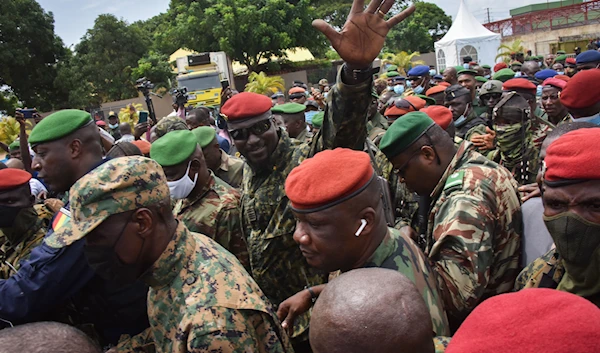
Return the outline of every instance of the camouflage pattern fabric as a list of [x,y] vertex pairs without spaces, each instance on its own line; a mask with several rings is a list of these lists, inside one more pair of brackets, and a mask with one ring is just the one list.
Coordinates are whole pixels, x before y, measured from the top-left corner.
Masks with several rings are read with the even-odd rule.
[[[527,288],[539,288],[541,284],[546,288],[556,288],[560,282],[565,272],[565,269],[563,263],[555,249],[551,249],[551,250],[525,267],[518,276],[515,283],[514,290],[517,291]],[[542,282],[542,278],[551,279],[551,281]]]
[[400,234],[398,230],[392,228],[388,228],[388,232],[386,236],[370,258],[363,267],[379,267],[394,270],[408,277],[415,285],[421,294],[429,310],[431,317],[434,331],[437,336],[445,336],[450,335],[450,330],[443,302],[439,293],[435,276],[429,265],[427,260],[417,245],[410,239]]
[[532,135],[533,143],[538,150],[538,152],[548,132],[554,128],[554,125],[547,120],[547,116],[545,112],[538,106],[535,111],[532,118],[532,123],[530,129]]
[[39,245],[43,240],[47,232],[54,213],[44,205],[36,204],[29,211],[31,214],[29,218],[22,217],[22,222],[32,222],[28,224],[20,224],[16,223],[13,227],[9,228],[0,229],[0,279],[6,279],[15,274],[20,267],[20,262],[29,258],[32,249]]
[[434,343],[435,353],[444,353],[448,346],[451,340],[451,337],[447,337],[439,336],[433,338]]
[[258,286],[234,257],[214,241],[197,233],[190,232],[180,222],[174,236],[161,256],[143,278],[151,287],[148,297],[148,314],[151,326],[150,330],[119,344],[118,351],[122,352],[141,351],[151,351],[153,340],[156,352],[271,352],[276,353],[293,352],[289,339],[281,327],[274,308]]
[[243,171],[245,162],[242,159],[229,155],[222,150],[221,151],[221,164],[219,168],[215,172],[214,170],[215,175],[234,188],[239,189],[241,185],[243,178]]
[[425,254],[429,257],[433,269],[438,275],[438,284],[444,300],[445,307],[451,321],[462,321],[475,306],[485,298],[510,291],[518,274],[522,223],[518,185],[508,170],[487,159],[473,150],[471,142],[463,142],[432,194],[432,206],[429,217]]
[[169,132],[179,130],[190,130],[184,120],[177,116],[168,116],[170,117],[165,117],[158,121],[154,129],[155,135],[159,138],[165,135]]
[[192,199],[182,199],[175,202],[173,209],[174,216],[183,222],[190,231],[203,234],[214,240],[238,258],[240,262],[246,269],[250,270],[247,246],[242,232],[239,208],[240,204],[240,193],[210,172],[211,177],[207,185]]
[[311,143],[313,138],[313,134],[307,130],[305,129],[303,129],[300,133],[295,139],[301,142],[304,142],[309,144]]
[[378,112],[377,111],[373,118],[368,121],[366,126],[367,128],[367,134],[369,139],[377,146],[379,146],[380,141],[383,136],[388,128],[388,124],[387,120],[383,115]]
[[[486,125],[487,127],[485,120],[477,115],[472,108],[471,111],[468,115],[464,124],[460,127],[456,127],[456,137],[469,142],[474,135],[483,135],[487,134]],[[477,152],[478,150],[476,147],[475,149]]]
[[472,103],[473,109],[474,112],[476,116],[481,116],[485,113],[487,113],[488,109],[487,105],[483,104],[483,103],[479,97],[476,97]]
[[[313,140],[310,146],[291,139],[285,131],[279,130],[280,138],[274,152],[270,157],[271,167],[265,170],[254,170],[247,164],[244,170],[244,180],[242,184],[242,226],[245,231],[253,277],[267,296],[275,306],[309,286],[319,285],[325,281],[326,276],[315,272],[308,265],[293,238],[296,223],[284,190],[285,180],[291,171],[305,159],[310,157],[322,150],[340,147],[362,150],[366,137],[366,121],[367,109],[371,101],[371,80],[352,86],[348,86],[342,83],[339,73],[337,82],[332,88],[328,96],[323,125]],[[292,337],[297,337],[306,331],[309,321],[309,313],[297,317]]]
[[516,181],[521,185],[535,183],[539,167],[539,150],[535,145],[530,129],[530,123],[525,125],[525,140],[524,142],[520,132],[512,138],[504,138],[502,131],[502,126],[496,127],[497,131],[497,147],[492,156],[492,160],[508,169],[512,174]]

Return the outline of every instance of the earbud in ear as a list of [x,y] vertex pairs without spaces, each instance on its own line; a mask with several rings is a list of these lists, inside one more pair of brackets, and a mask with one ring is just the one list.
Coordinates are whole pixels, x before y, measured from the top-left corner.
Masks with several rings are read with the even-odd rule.
[[367,221],[365,219],[361,219],[361,226],[360,226],[355,234],[356,237],[358,237],[362,232],[366,226],[367,225]]

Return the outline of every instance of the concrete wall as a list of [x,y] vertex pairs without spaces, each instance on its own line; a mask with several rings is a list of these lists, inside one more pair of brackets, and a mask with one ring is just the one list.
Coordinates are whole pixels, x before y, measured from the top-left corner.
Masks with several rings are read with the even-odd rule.
[[[573,27],[549,31],[545,31],[530,33],[529,34],[506,37],[502,39],[503,43],[510,43],[517,39],[523,41],[523,47],[532,51],[534,55],[545,55],[552,52],[551,47],[552,44],[570,42],[600,37],[600,26],[596,25],[589,25]],[[586,47],[581,47],[582,51],[586,50]]]
[[[109,111],[113,111],[118,114],[119,110],[123,108],[132,103],[138,103],[142,104],[144,110],[147,110],[147,108],[144,97],[140,93],[140,96],[136,98],[112,102],[104,103],[101,106],[101,110],[104,114],[104,117],[107,118]],[[171,94],[166,94],[161,98],[155,96],[151,96],[155,112],[157,119],[161,119],[161,118],[166,116],[173,111],[172,105],[173,101]]]
[[429,53],[425,53],[418,56],[415,56],[413,60],[423,60],[425,63],[425,65],[432,66],[436,67],[437,70],[437,64],[436,59],[435,52],[431,52]]

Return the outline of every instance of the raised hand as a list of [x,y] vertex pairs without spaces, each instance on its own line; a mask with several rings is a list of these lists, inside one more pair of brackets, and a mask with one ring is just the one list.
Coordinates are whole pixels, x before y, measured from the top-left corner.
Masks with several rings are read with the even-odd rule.
[[344,61],[351,67],[356,68],[366,68],[376,59],[382,49],[386,37],[390,29],[414,12],[415,8],[413,5],[395,16],[386,21],[384,17],[393,5],[396,0],[371,0],[367,8],[364,10],[364,0],[354,0],[350,13],[344,26],[339,33],[331,26],[324,21],[320,19],[313,21],[313,26],[327,37],[333,47]]

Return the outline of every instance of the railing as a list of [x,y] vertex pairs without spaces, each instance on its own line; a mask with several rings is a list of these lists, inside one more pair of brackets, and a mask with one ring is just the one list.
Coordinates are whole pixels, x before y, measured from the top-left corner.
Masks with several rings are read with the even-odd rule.
[[594,0],[588,2],[552,9],[538,11],[516,16],[504,20],[483,24],[486,28],[505,37],[530,33],[584,25],[589,24],[600,24],[600,0]]

